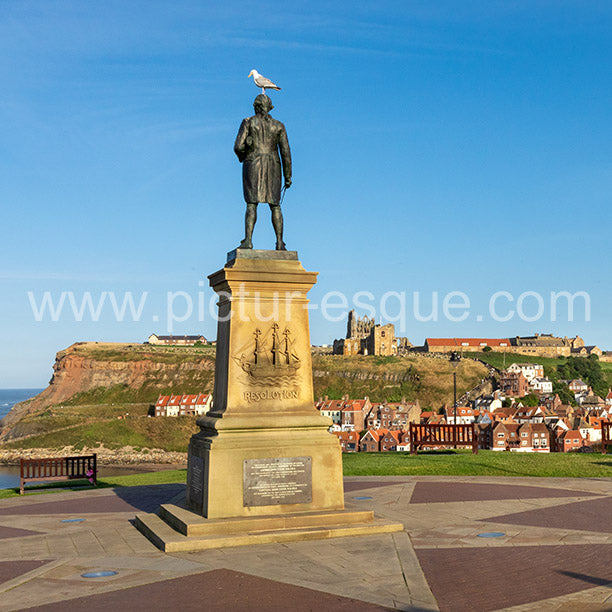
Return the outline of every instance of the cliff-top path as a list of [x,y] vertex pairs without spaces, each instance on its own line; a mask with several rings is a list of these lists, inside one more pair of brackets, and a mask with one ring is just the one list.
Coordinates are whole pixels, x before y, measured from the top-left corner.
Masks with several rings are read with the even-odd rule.
[[[597,611],[612,610],[612,479],[561,479],[458,477],[353,477],[345,479],[346,507],[374,510],[378,516],[405,523],[405,531],[390,535],[264,545],[191,553],[163,554],[131,525],[135,513],[148,512],[184,493],[184,485],[164,485],[25,496],[0,501],[0,611],[29,609],[46,610],[203,610],[433,610],[468,612],[500,610]],[[83,573],[114,570],[114,575],[86,578]]]

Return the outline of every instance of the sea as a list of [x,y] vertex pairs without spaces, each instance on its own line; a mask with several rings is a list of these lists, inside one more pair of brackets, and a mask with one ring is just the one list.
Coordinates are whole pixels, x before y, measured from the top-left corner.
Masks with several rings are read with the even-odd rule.
[[[4,417],[11,409],[15,404],[33,397],[43,391],[43,389],[0,389],[0,419]],[[0,464],[0,489],[14,487],[19,485],[19,466],[8,466]]]
[[[33,397],[43,391],[43,389],[0,389],[0,419],[6,415],[15,404]],[[19,487],[20,479],[20,470],[19,466],[0,465],[0,489]],[[121,475],[154,470],[149,466],[101,466],[99,469],[99,476],[108,476]]]

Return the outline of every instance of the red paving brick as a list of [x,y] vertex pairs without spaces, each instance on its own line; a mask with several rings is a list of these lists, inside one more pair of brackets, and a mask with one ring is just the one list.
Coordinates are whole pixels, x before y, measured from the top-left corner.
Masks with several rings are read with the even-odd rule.
[[17,537],[22,537],[34,535],[40,535],[42,532],[28,530],[17,528],[10,527],[0,526],[0,539],[5,539]]
[[0,584],[22,575],[47,563],[47,560],[16,560],[14,561],[0,561]]
[[598,499],[561,505],[547,508],[497,516],[487,518],[485,522],[503,523],[515,525],[535,526],[612,533],[612,496]]
[[185,612],[208,610],[227,610],[233,612],[267,611],[272,612],[311,612],[315,610],[332,610],[340,612],[376,612],[390,609],[378,605],[266,579],[226,569],[221,569],[208,572],[120,590],[43,605],[27,609],[49,612],[104,612],[127,609],[131,612],[150,612],[154,610],[178,610]]
[[592,493],[580,491],[543,487],[515,485],[476,483],[434,482],[417,482],[411,498],[410,503],[433,503],[517,499],[592,496]]
[[87,497],[81,496],[66,500],[34,504],[24,501],[23,505],[18,504],[0,508],[0,515],[63,515],[72,516],[76,514],[82,514],[104,512],[155,512],[161,503],[166,503],[184,489],[185,485],[167,485],[123,487],[110,490],[108,495]]
[[399,485],[404,484],[400,482],[364,481],[344,481],[344,489],[345,493],[356,491],[364,489],[375,488],[381,487]]
[[502,608],[534,602],[544,599],[572,593],[612,583],[612,545],[598,545],[525,546],[514,547],[435,549],[417,549],[416,553],[431,589],[438,602],[441,612],[485,612]]

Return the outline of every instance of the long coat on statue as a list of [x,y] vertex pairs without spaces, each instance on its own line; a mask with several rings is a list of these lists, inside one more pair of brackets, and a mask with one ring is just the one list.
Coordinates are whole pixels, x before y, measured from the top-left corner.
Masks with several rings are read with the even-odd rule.
[[282,160],[282,170],[285,180],[290,180],[292,175],[290,150],[284,125],[267,114],[262,115],[258,114],[243,120],[235,142],[234,149],[239,161],[243,163],[243,188],[245,202],[258,203],[279,204],[281,192],[281,158]]

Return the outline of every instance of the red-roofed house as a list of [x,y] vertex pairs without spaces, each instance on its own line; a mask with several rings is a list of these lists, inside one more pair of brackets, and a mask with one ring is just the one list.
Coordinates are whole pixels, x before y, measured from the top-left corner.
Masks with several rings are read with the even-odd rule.
[[170,396],[164,395],[160,395],[157,400],[155,406],[155,417],[162,416],[167,416],[167,406]]
[[391,431],[387,431],[381,438],[380,443],[380,450],[384,452],[385,451],[393,451],[397,450],[397,446],[401,443],[401,432],[396,430]]
[[179,416],[186,416],[195,415],[195,404],[197,399],[197,395],[182,395],[179,406]]
[[[474,423],[479,412],[464,406],[457,406],[456,410],[457,420],[457,424],[467,424]],[[454,406],[446,406],[445,410],[446,416],[446,423],[451,424],[455,424],[455,410]]]
[[330,400],[326,397],[324,400],[320,400],[315,405],[322,415],[331,419],[335,429],[340,428],[342,421],[342,409],[344,405],[344,399],[340,400]]
[[167,403],[166,408],[166,416],[178,416],[180,411],[180,403],[183,395],[172,395]]
[[497,451],[507,450],[520,446],[519,441],[518,430],[521,425],[514,423],[505,423],[499,422],[494,425],[492,436],[492,441],[493,445],[491,449]]
[[196,401],[194,407],[196,415],[202,415],[208,413],[212,406],[212,394],[201,394],[203,393],[197,395]]
[[389,431],[386,429],[368,429],[361,439],[359,444],[361,452],[376,452],[380,451],[380,439]]
[[371,404],[368,398],[363,399],[365,400],[349,400],[344,403],[341,412],[341,425],[343,430],[348,431],[355,431],[360,432],[365,429],[365,419],[371,408]]
[[547,427],[542,423],[533,423],[529,422],[521,425],[518,431],[519,434],[520,444],[515,450],[521,452],[550,452],[550,433]]
[[357,452],[359,449],[359,433],[355,431],[335,431],[333,432],[338,438],[343,452]]
[[584,440],[580,432],[576,430],[569,430],[562,433],[558,442],[558,447],[560,452],[569,452],[577,449],[584,445]]
[[400,443],[395,450],[405,452],[410,452],[410,434],[409,430],[407,431],[400,431]]

